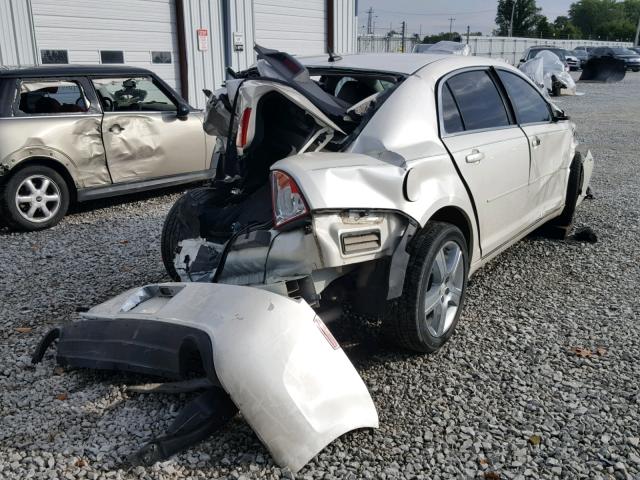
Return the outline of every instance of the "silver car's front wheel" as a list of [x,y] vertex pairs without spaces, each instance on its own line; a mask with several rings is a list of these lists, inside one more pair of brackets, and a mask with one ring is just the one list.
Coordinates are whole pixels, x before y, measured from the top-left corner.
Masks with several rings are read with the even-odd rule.
[[436,221],[428,223],[412,241],[408,249],[410,257],[405,276],[402,297],[392,302],[384,317],[384,327],[388,335],[401,347],[420,352],[431,353],[439,349],[452,335],[461,313],[464,302],[469,263],[467,241],[461,230],[453,224]]
[[53,179],[41,174],[26,177],[19,185],[15,194],[15,202],[17,210],[27,221],[37,223],[47,222],[56,216],[61,206],[61,195],[60,188]]
[[59,222],[65,215],[70,202],[69,187],[59,172],[45,165],[31,165],[20,169],[11,174],[6,182],[0,186],[0,215],[12,229],[32,231],[48,228]]

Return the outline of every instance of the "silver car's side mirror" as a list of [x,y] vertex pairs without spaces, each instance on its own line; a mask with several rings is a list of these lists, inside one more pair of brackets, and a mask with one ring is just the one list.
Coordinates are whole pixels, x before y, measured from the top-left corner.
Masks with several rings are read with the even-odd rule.
[[185,118],[189,115],[190,111],[190,107],[188,105],[184,104],[179,104],[177,108],[177,117],[180,118]]

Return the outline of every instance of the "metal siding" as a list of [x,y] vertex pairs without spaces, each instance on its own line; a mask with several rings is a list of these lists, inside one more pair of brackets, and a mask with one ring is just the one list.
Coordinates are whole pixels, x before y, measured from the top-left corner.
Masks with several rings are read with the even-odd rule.
[[298,0],[294,2],[287,0],[253,0],[254,10],[255,41],[262,46],[286,51],[293,54],[304,55],[318,54],[326,52],[326,0]]
[[[229,40],[231,47],[231,67],[236,71],[246,69],[254,63],[255,59],[253,48],[255,42],[254,27],[254,17],[253,4],[252,0],[230,0],[230,36]],[[244,43],[244,49],[241,53],[233,51],[233,32],[243,33]]]
[[0,65],[30,65],[35,63],[34,53],[35,49],[33,41],[31,18],[29,5],[29,1],[25,0],[2,0],[0,3]]
[[357,50],[357,28],[356,5],[356,0],[334,0],[334,45],[335,53],[355,53]]
[[[224,31],[222,21],[222,11],[221,0],[185,0],[184,8],[186,43],[188,61],[189,95],[189,101],[194,107],[203,108],[206,103],[206,98],[202,92],[204,88],[212,90],[220,87],[225,78],[224,47]],[[198,51],[197,29],[204,28],[209,31],[209,49],[205,51]]]
[[[174,88],[179,89],[177,41],[174,0],[84,0],[80,2],[73,0],[32,0],[33,20],[38,49],[67,49],[70,63],[96,64],[100,63],[100,50],[123,50],[126,64],[150,69],[156,73]],[[152,64],[151,59],[151,51],[170,51],[172,55],[172,64]]]

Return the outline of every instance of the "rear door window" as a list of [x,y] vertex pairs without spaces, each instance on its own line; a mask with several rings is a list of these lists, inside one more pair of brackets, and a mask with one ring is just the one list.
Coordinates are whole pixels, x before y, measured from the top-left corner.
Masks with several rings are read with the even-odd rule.
[[445,131],[450,134],[457,133],[464,130],[464,125],[459,111],[454,99],[448,86],[445,84],[442,89],[442,117]]
[[502,98],[488,72],[479,70],[460,73],[450,78],[446,83],[450,89],[459,109],[464,126],[466,131],[505,127],[511,124]]
[[516,116],[518,123],[523,124],[546,122],[551,121],[551,114],[547,102],[543,99],[538,90],[523,79],[512,73],[501,70],[498,70],[498,75],[504,86],[515,110]]
[[56,115],[74,113],[83,113],[87,112],[89,108],[89,104],[79,84],[75,81],[61,80],[26,80],[21,82],[19,94],[19,102],[17,108],[19,113],[27,115]]

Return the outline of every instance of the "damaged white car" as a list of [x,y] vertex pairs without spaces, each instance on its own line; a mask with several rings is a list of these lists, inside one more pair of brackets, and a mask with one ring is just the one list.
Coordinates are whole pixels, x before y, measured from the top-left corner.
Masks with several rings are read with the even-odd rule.
[[534,229],[544,227],[565,235],[572,224],[575,209],[585,195],[594,162],[590,155],[577,153],[573,124],[519,71],[503,62],[479,57],[414,54],[384,54],[296,58],[284,53],[257,47],[258,66],[239,73],[209,99],[205,129],[218,137],[217,177],[210,187],[191,191],[179,200],[167,217],[163,233],[162,257],[174,282],[133,289],[81,315],[80,319],[50,332],[38,348],[33,361],[40,361],[51,343],[58,338],[56,359],[60,365],[133,371],[177,379],[204,377],[205,392],[185,408],[167,434],[148,443],[135,457],[149,464],[206,437],[239,410],[279,464],[296,472],[332,440],[352,429],[378,426],[377,411],[364,384],[324,323],[339,318],[339,307],[347,301],[355,311],[382,316],[385,330],[402,348],[433,353],[451,337],[462,312],[469,275]]

